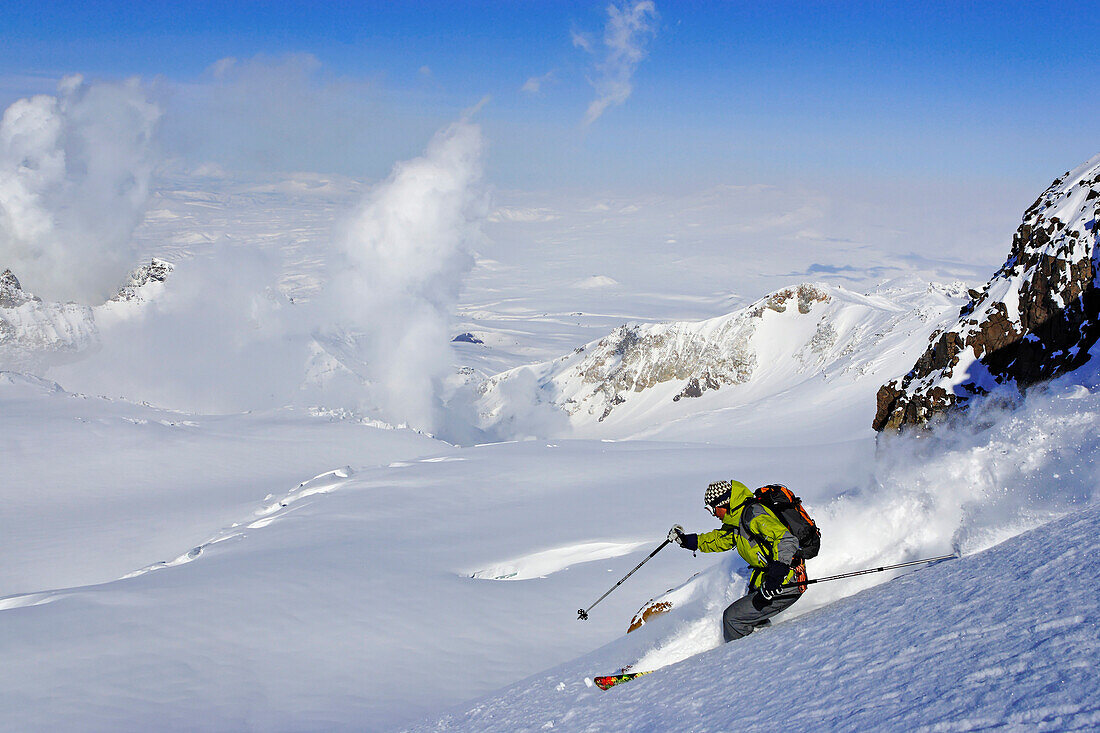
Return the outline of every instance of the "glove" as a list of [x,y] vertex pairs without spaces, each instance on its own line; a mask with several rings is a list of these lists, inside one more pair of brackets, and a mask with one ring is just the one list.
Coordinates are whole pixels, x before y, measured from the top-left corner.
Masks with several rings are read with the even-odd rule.
[[698,536],[695,534],[685,534],[682,526],[677,524],[670,529],[667,540],[693,552],[698,549]]
[[781,594],[781,587],[790,571],[790,567],[786,564],[775,561],[769,561],[764,570],[764,577],[761,588],[761,593],[765,598],[769,600]]

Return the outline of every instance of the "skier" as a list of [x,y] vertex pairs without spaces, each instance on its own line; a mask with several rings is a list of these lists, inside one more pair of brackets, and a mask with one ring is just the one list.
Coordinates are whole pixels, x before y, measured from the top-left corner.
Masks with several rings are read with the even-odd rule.
[[673,525],[667,539],[691,551],[721,552],[736,548],[741,557],[753,568],[749,583],[750,592],[730,605],[723,614],[723,631],[726,642],[746,636],[757,627],[768,624],[770,618],[794,604],[805,590],[804,585],[780,589],[785,583],[806,581],[805,562],[797,554],[800,546],[798,540],[773,512],[756,500],[752,491],[739,481],[718,481],[710,484],[705,491],[704,500],[708,511],[723,523],[720,528],[701,534],[685,534],[681,525]]

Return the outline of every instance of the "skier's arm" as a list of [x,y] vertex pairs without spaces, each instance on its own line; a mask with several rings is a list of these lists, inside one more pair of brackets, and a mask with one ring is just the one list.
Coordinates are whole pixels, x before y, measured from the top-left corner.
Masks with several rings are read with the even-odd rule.
[[795,554],[800,547],[797,539],[779,520],[762,510],[748,522],[750,530],[758,537],[763,538],[768,545],[771,552],[772,559],[789,567],[793,563]]
[[705,552],[722,552],[730,550],[734,547],[734,542],[733,533],[724,529],[718,529],[697,535],[698,550]]

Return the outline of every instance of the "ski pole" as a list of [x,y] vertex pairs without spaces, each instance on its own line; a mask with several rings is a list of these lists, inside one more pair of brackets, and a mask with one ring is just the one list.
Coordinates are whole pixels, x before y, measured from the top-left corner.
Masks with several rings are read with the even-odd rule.
[[789,583],[780,586],[780,589],[790,588],[817,583],[836,580],[851,577],[905,567],[914,565],[934,562],[954,558],[958,556],[954,554],[890,565],[878,568],[868,569],[827,577]]
[[666,546],[671,542],[667,539],[610,589],[586,609],[582,609],[578,610],[578,620],[588,620],[588,612],[593,608],[634,573]]

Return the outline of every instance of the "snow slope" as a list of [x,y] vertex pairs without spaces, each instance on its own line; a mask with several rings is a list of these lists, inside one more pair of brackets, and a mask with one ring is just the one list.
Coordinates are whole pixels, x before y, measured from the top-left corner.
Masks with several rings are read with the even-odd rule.
[[1100,594],[1100,565],[1092,561],[1100,547],[1095,529],[1100,520],[1100,506],[1091,505],[1064,519],[1035,529],[975,556],[939,564],[710,651],[607,692],[585,686],[582,678],[595,672],[607,673],[640,643],[631,638],[467,704],[448,716],[411,727],[409,731],[572,731],[869,730],[1094,730],[1100,726]]
[[[136,572],[164,560],[163,568],[93,586],[50,588],[1,600],[0,650],[21,663],[0,669],[0,729],[55,726],[70,730],[159,729],[386,730],[583,653],[619,632],[642,599],[639,590],[669,586],[692,572],[692,557],[666,554],[641,587],[604,603],[605,616],[579,627],[574,612],[612,578],[621,574],[666,531],[667,518],[683,508],[683,496],[668,488],[724,472],[732,450],[696,448],[686,454],[657,444],[546,443],[532,442],[449,450],[427,459],[395,461],[376,468],[352,462],[350,477],[328,491],[304,497],[295,483],[253,488],[253,501],[217,524],[209,523],[170,550],[148,551],[128,568]],[[471,577],[504,564],[536,579],[503,583]],[[622,492],[630,492],[637,513],[632,522],[614,521]],[[605,545],[639,549],[609,558]],[[176,562],[199,546],[203,550],[189,562]]]
[[410,431],[382,430],[294,411],[236,415],[193,415],[160,410],[123,401],[68,393],[53,383],[11,372],[0,372],[0,485],[4,486],[4,511],[0,512],[0,541],[6,560],[0,567],[0,596],[109,581],[155,561],[172,559],[208,538],[209,532],[247,515],[268,494],[284,492],[291,476],[300,480],[352,461],[383,462],[436,451],[439,443]]
[[[275,414],[222,419],[178,415],[195,426],[133,423],[157,413],[125,403],[89,400],[17,385],[1,413],[30,431],[22,471],[5,476],[11,517],[72,517],[70,524],[10,525],[0,536],[8,567],[32,563],[19,593],[0,599],[0,655],[19,662],[0,668],[0,730],[392,730],[562,663],[549,686],[531,681],[541,708],[507,696],[490,711],[505,724],[586,728],[567,708],[603,703],[584,698],[581,677],[634,661],[657,668],[703,653],[682,668],[728,693],[730,674],[714,677],[711,659],[721,658],[717,613],[745,587],[741,564],[731,555],[698,557],[669,547],[579,623],[575,616],[657,545],[674,520],[698,531],[711,521],[700,508],[701,490],[714,477],[734,475],[753,485],[779,479],[798,488],[821,523],[826,545],[810,572],[821,575],[959,549],[972,553],[1091,501],[1098,476],[1090,457],[1100,445],[1100,379],[1088,382],[1061,381],[975,435],[939,435],[940,443],[899,441],[875,451],[864,437],[822,444],[820,436],[793,430],[786,445],[767,446],[728,437],[724,443],[533,441],[455,448],[409,433],[335,422],[353,436],[322,470],[278,463],[323,455],[320,443],[295,456],[284,436],[312,432]],[[890,585],[892,616],[844,598],[887,579],[882,575],[816,586],[769,634],[840,675],[860,658],[872,666],[906,653],[907,646],[881,657],[835,637],[886,614],[893,634],[939,627],[924,614],[955,612],[921,593],[925,582]],[[1014,605],[994,595],[989,606],[1031,629],[1049,621],[1046,584],[1066,589],[1067,616],[1094,617],[1095,594],[1083,600],[1056,559],[1029,549],[1030,565],[1001,562],[997,553],[961,560],[957,568],[1021,584]],[[626,637],[626,624],[644,601],[698,573],[701,583],[688,603]],[[45,434],[61,428],[55,443],[89,479],[41,488],[29,479],[47,463]],[[220,442],[246,466],[222,473],[217,490],[203,494],[181,462],[217,456]],[[705,705],[712,695],[683,701],[683,693],[626,713],[656,729]],[[968,658],[908,684],[959,684],[997,662],[974,666]],[[158,473],[155,462],[127,468],[127,456],[153,455],[161,441],[196,450]],[[872,704],[853,697],[817,706],[838,721]],[[1094,678],[1077,676],[1059,701],[1087,699]],[[892,691],[868,678],[865,689],[876,702]],[[30,585],[31,580],[80,576],[73,585]],[[1092,545],[1064,560],[1078,569]],[[54,406],[55,423],[28,419]],[[491,727],[491,719],[474,716],[467,730]],[[976,714],[998,716],[1000,709],[977,704]],[[125,451],[95,460],[107,444]],[[859,638],[883,644],[870,627]],[[595,717],[594,729],[607,729],[610,718]],[[942,570],[930,567],[918,577],[935,579]],[[1077,651],[1058,647],[1072,664]],[[755,649],[768,636],[746,640]]]

